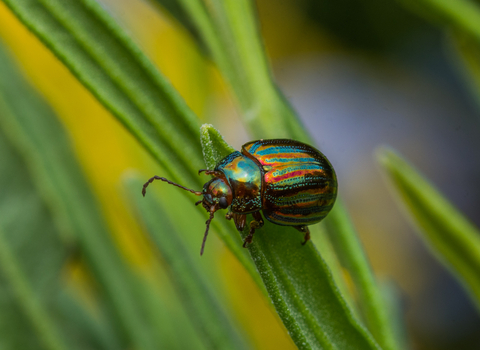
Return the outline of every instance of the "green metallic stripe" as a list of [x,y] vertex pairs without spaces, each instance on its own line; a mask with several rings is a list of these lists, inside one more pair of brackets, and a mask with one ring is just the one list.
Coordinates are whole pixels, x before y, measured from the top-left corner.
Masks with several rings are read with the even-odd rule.
[[307,216],[317,214],[321,212],[325,212],[331,210],[332,206],[331,204],[327,205],[308,207],[288,207],[277,210],[275,211],[283,214],[281,215],[290,216],[300,215]]
[[243,147],[251,153],[253,154],[259,152],[259,148],[265,149],[286,148],[299,149],[303,150],[307,150],[311,152],[320,153],[319,151],[312,147],[306,144],[297,141],[286,139],[274,139],[272,140],[263,140],[255,141],[245,144]]
[[321,215],[314,217],[307,217],[309,218],[303,217],[299,218],[297,217],[287,216],[274,212],[265,213],[264,210],[264,216],[270,221],[274,223],[279,225],[290,226],[311,225],[319,222],[327,215],[328,211]]
[[[328,166],[329,164],[324,162],[324,156],[317,150],[307,145],[290,140],[266,140],[264,141],[259,141],[249,144],[244,145],[244,150],[260,161],[260,163],[265,164],[269,163],[274,164],[271,160],[272,159],[269,155],[281,155],[280,162],[300,162],[304,161],[313,162],[317,162],[323,166]],[[298,155],[305,154],[305,159],[301,159]]]
[[301,149],[297,148],[289,147],[272,147],[253,153],[256,157],[264,159],[271,159],[277,156],[281,156],[281,158],[296,159],[301,158],[302,156],[310,159],[317,160],[321,158],[319,153],[314,150]]
[[280,197],[273,195],[269,193],[268,196],[269,203],[280,210],[280,208],[293,207],[304,207],[315,206],[319,207],[329,205],[334,202],[336,197],[336,193],[328,193],[310,194],[300,193],[296,195],[292,196],[288,196]]
[[216,171],[220,171],[227,165],[232,162],[235,158],[242,157],[242,155],[240,152],[236,151],[223,158],[218,164],[217,164],[214,170]]
[[297,153],[296,154],[283,152],[282,153],[274,154],[266,156],[260,156],[257,154],[253,154],[263,165],[276,166],[285,166],[289,164],[295,165],[296,164],[315,164],[321,168],[328,168],[329,166],[324,160],[318,157],[318,155],[311,155],[305,152]]
[[319,151],[311,147],[303,145],[304,146],[286,145],[278,145],[274,146],[270,145],[271,146],[264,146],[258,149],[254,152],[251,153],[261,156],[271,155],[278,154],[291,154],[295,157],[299,153],[303,153],[316,156],[321,154]]
[[334,183],[333,179],[326,180],[322,179],[321,181],[301,182],[295,181],[295,179],[287,179],[280,182],[272,184],[267,184],[267,192],[275,192],[278,197],[283,197],[302,192],[314,191],[315,192],[324,193],[326,188],[330,186],[331,187],[332,182]]
[[272,177],[279,177],[283,175],[294,172],[305,171],[304,174],[300,175],[293,175],[296,177],[301,177],[306,174],[307,174],[312,171],[322,171],[323,169],[318,164],[314,163],[293,163],[295,164],[288,165],[284,165],[273,169],[269,172],[269,176]]
[[[285,195],[281,197],[275,197],[275,205],[283,206],[284,205],[290,205],[294,203],[292,202],[304,203],[307,198],[310,201],[329,200],[333,200],[337,197],[335,192],[317,193],[311,193],[299,192],[291,195]],[[270,196],[274,197],[275,196],[269,193]]]

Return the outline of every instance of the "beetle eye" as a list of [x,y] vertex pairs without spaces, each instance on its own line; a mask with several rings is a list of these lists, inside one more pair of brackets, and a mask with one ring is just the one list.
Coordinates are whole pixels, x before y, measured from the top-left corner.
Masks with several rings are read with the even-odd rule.
[[205,196],[204,194],[204,197],[208,203],[212,203],[212,196],[210,194],[206,194]]
[[222,209],[226,209],[228,206],[227,198],[225,197],[221,197],[219,200],[219,204]]

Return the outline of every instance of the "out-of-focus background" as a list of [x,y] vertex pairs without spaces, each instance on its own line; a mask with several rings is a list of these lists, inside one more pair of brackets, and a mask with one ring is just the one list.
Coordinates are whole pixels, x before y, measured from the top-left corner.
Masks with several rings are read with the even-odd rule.
[[[444,267],[437,262],[402,214],[374,161],[375,149],[384,144],[398,150],[431,180],[453,204],[480,227],[480,103],[474,97],[459,61],[459,57],[447,33],[395,1],[371,0],[360,1],[272,0],[257,0],[260,26],[276,80],[323,152],[327,155],[337,171],[340,194],[345,200],[374,269],[381,281],[397,291],[401,301],[412,349],[480,349],[480,319],[466,293]],[[27,77],[55,109],[71,136],[78,156],[100,200],[118,244],[130,261],[140,269],[148,270],[150,259],[147,243],[126,207],[119,185],[121,177],[130,169],[138,169],[147,177],[162,172],[135,141],[32,34],[21,25],[4,5],[0,2],[0,36],[18,61]],[[249,140],[227,89],[213,65],[205,58],[185,29],[155,4],[138,0],[100,0],[171,81],[194,111],[205,121],[215,125],[236,149]],[[279,322],[268,310],[246,274],[215,236],[210,235],[206,259],[219,266],[219,283],[230,295],[230,303],[260,349],[293,348]],[[191,202],[175,198],[175,205],[182,205],[186,217],[197,225],[204,217],[190,209]],[[166,188],[161,191],[168,198],[177,197],[177,189]],[[191,243],[197,248],[202,232],[198,232]],[[71,269],[72,278],[81,280],[81,272]],[[241,302],[249,295],[249,303]]]

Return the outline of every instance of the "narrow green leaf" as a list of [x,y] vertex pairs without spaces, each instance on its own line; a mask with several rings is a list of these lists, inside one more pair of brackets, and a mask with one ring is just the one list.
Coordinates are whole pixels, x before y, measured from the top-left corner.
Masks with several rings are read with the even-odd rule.
[[386,149],[380,149],[378,153],[378,160],[388,176],[403,206],[426,242],[440,261],[444,263],[461,282],[469,292],[476,304],[480,308],[480,231],[456,209],[425,179],[410,165],[392,150]]
[[[196,25],[205,46],[209,48],[211,56],[234,91],[243,112],[242,117],[254,139],[286,137],[313,144],[312,139],[304,129],[290,106],[276,86],[272,79],[256,22],[253,3],[249,0],[215,0],[211,1],[193,0],[178,0],[190,17],[190,21]],[[396,348],[387,334],[392,334],[390,323],[384,323],[381,330],[370,330],[378,335],[386,335],[378,341]],[[353,230],[344,231],[346,241],[350,242],[352,249],[358,252],[363,251]],[[362,307],[370,315],[381,315],[383,311],[374,309],[378,307],[385,308],[378,300],[376,303],[368,303]],[[365,271],[364,259],[351,260],[348,268],[352,267],[356,271]],[[360,290],[366,285],[357,285],[361,295],[380,294],[374,285],[369,285],[369,291]],[[329,227],[329,236],[333,236],[343,228],[338,225],[336,220]],[[334,276],[341,276],[341,271],[335,271]],[[341,220],[348,220],[348,215],[343,215]],[[383,318],[378,316],[376,324]],[[362,281],[361,277],[354,282]],[[362,266],[355,266],[358,262]],[[374,326],[375,322],[368,325]],[[331,267],[337,268],[335,264]]]
[[468,0],[457,0],[453,1],[449,0],[400,0],[400,2],[418,12],[423,16],[431,20],[437,21],[451,28],[462,31],[480,41],[480,5],[474,1]]
[[389,322],[393,328],[394,338],[398,341],[397,347],[401,349],[410,349],[410,341],[406,325],[404,321],[405,315],[405,308],[402,299],[402,291],[395,281],[385,281],[380,284],[383,299],[388,301],[384,304],[387,308],[386,314],[389,316]]
[[137,306],[131,301],[135,299],[131,290],[131,272],[114,246],[89,186],[75,157],[69,141],[63,128],[50,108],[22,78],[4,54],[0,51],[0,109],[2,113],[0,125],[12,144],[18,149],[25,161],[28,173],[34,179],[37,190],[43,197],[58,220],[59,227],[70,234],[65,236],[70,245],[76,244],[84,255],[93,273],[102,287],[117,318],[109,321],[115,323],[118,331],[117,335],[125,336],[140,349],[157,349],[152,342],[152,335],[144,324]]
[[[233,90],[243,112],[245,123],[250,131],[256,130],[257,135],[260,134],[260,138],[268,134],[275,124],[275,138],[292,137],[298,140],[309,141],[306,136],[295,114],[273,82],[257,26],[254,11],[254,3],[250,0],[176,0],[183,10],[189,17],[189,23],[193,23],[202,43],[207,49],[212,58]],[[155,0],[162,5],[170,0]],[[177,17],[181,23],[185,23],[185,18]]]
[[[8,142],[1,127],[5,121],[7,111],[2,107],[0,111],[0,195],[0,221],[2,260],[0,268],[0,349],[40,349],[62,348],[71,350],[92,348],[99,349],[117,349],[122,346],[114,339],[102,340],[107,338],[100,324],[87,317],[86,312],[76,299],[67,296],[62,285],[64,279],[64,267],[67,255],[72,253],[71,236],[61,235],[53,216],[56,212],[49,209],[32,181],[36,178],[31,176],[23,158],[16,148]],[[10,73],[14,68],[6,62],[2,48],[0,46],[0,81],[4,81],[3,69],[8,69]],[[16,92],[15,75],[9,75],[8,85]],[[30,100],[29,94],[23,94],[17,97],[27,104]],[[0,97],[4,92],[0,87]]]
[[[0,128],[0,197],[0,309],[0,347],[9,349],[24,348],[68,349],[62,336],[59,324],[55,322],[50,304],[59,287],[59,278],[66,255],[66,250],[59,237],[58,231],[46,206],[35,190],[27,173],[24,164],[17,151],[6,139],[4,131]],[[0,107],[0,121],[4,116],[4,112]],[[28,332],[32,335],[26,338],[24,332]]]
[[340,293],[346,302],[356,319],[360,321],[362,320],[359,308],[353,296],[352,289],[354,287],[351,282],[353,281],[348,270],[342,267],[331,240],[328,234],[328,231],[326,225],[315,225],[309,227],[311,234],[311,239],[317,247],[320,247],[320,254],[327,264],[331,271],[335,284],[338,288]]
[[142,222],[145,224],[154,244],[159,251],[166,264],[166,268],[176,289],[193,324],[199,331],[208,348],[217,349],[248,349],[242,337],[238,332],[225,312],[223,306],[219,303],[219,299],[208,284],[201,270],[197,267],[196,263],[189,254],[174,226],[168,219],[159,203],[152,196],[142,197],[138,189],[142,187],[142,182],[135,178],[127,182],[130,197]]
[[440,25],[447,30],[449,42],[451,45],[450,55],[462,75],[467,83],[478,106],[480,106],[480,3],[470,0],[458,0],[454,1],[446,0],[401,0],[401,2],[426,19]]
[[146,309],[145,314],[150,326],[155,330],[157,342],[159,349],[178,350],[190,349],[209,350],[208,344],[197,333],[189,314],[185,313],[185,308],[182,300],[178,297],[177,293],[164,276],[157,266],[146,276],[138,276],[136,286],[140,300]]
[[42,305],[37,298],[33,289],[22,270],[18,261],[12,252],[12,249],[4,237],[4,233],[0,228],[0,268],[3,272],[7,281],[11,286],[21,308],[28,318],[37,332],[41,341],[46,349],[55,350],[69,349],[63,342],[58,331],[54,325],[50,317]]
[[210,124],[203,124],[200,131],[201,137],[201,144],[203,152],[205,164],[209,170],[213,170],[217,164],[219,159],[222,159],[236,150],[225,142],[225,141],[218,131]]
[[[213,0],[214,6],[219,16],[211,15],[212,20],[217,31],[223,34],[223,47],[230,49],[229,59],[236,63],[240,78],[232,84],[238,97],[238,91],[241,87],[246,91],[248,98],[241,105],[244,115],[244,121],[250,132],[260,138],[265,138],[272,131],[272,125],[275,125],[275,139],[284,137],[311,142],[304,130],[299,119],[273,80],[268,61],[264,51],[264,47],[258,26],[254,1],[248,0]],[[238,62],[233,61],[236,56]]]
[[[274,305],[295,344],[301,349],[375,349],[379,347],[368,333],[354,318],[334,283],[332,275],[327,266],[312,243],[302,246],[303,236],[293,228],[279,226],[266,222],[265,226],[256,233],[253,242],[248,248]],[[218,152],[221,156],[226,148],[222,137],[218,134],[210,140],[220,140]],[[219,133],[210,127],[209,134]],[[244,238],[248,235],[248,228],[242,234]],[[209,145],[216,147],[216,142],[212,141]],[[216,163],[221,159],[216,159]]]
[[469,87],[472,93],[472,95],[478,106],[480,109],[480,41],[472,39],[469,35],[464,35],[458,31],[453,31],[450,37],[451,41],[457,61],[456,62],[458,67]]
[[[204,185],[197,173],[202,166],[202,153],[199,141],[199,120],[187,106],[184,101],[120,27],[114,22],[95,0],[2,0],[14,13],[65,65],[92,93],[133,135],[159,163],[168,174],[170,179],[193,188]],[[225,235],[223,230],[218,230],[219,234],[229,248],[251,273],[254,269],[251,262],[247,260],[244,252]]]
[[[253,105],[244,106],[244,119],[255,139],[286,137],[312,143],[311,139],[306,131],[302,127],[298,119],[288,103],[276,87],[272,79],[257,28],[251,1],[242,1],[228,0],[226,1],[213,1],[218,12],[223,13],[228,20],[220,21],[221,16],[212,16],[212,20],[217,31],[221,33],[232,33],[232,37],[228,38],[229,48],[234,47],[236,55],[240,59],[242,70],[247,72],[248,79],[240,81],[245,84],[249,84],[246,89],[252,93]],[[334,245],[338,255],[346,258],[344,262],[347,269],[349,269],[360,295],[366,297],[362,299],[362,310],[366,316],[367,326],[380,344],[387,349],[396,349],[392,327],[385,314],[385,308],[381,298],[376,299],[380,294],[360,243],[354,230],[345,230],[345,226],[352,227],[348,217],[343,208],[337,208],[336,212],[329,215],[338,215],[339,220],[333,220],[328,227],[330,241],[342,231],[343,243],[348,244],[348,252],[342,251],[345,246],[339,245]],[[253,106],[262,106],[260,113],[251,115]],[[264,108],[271,109],[267,113]],[[356,273],[362,273],[359,277]]]
[[125,33],[94,0],[2,0],[15,14],[65,65],[95,96],[138,140],[170,174],[173,179],[182,178],[189,185],[201,183],[195,174],[201,165],[201,150],[198,144],[200,123],[178,94]]
[[395,333],[395,325],[391,323],[394,319],[389,313],[389,309],[380,289],[355,230],[341,201],[337,201],[333,210],[325,220],[325,223],[330,233],[330,239],[339,255],[342,265],[346,267],[350,272],[352,278],[357,289],[360,308],[365,319],[366,325],[376,340],[383,349],[400,349],[398,340]]
[[55,313],[57,323],[61,325],[62,332],[69,341],[69,345],[68,350],[72,349],[118,350],[126,347],[127,345],[121,342],[119,338],[115,333],[109,319],[105,317],[104,308],[99,306],[94,313],[83,304],[83,300],[78,294],[78,290],[72,290],[71,286],[62,288],[60,292],[56,294],[54,303]]
[[178,0],[163,0],[159,2],[164,9],[171,13],[173,17],[177,19],[190,33],[199,43],[201,47],[203,45],[199,40],[199,35],[195,26],[190,20],[189,16],[185,12],[184,8],[179,4]]

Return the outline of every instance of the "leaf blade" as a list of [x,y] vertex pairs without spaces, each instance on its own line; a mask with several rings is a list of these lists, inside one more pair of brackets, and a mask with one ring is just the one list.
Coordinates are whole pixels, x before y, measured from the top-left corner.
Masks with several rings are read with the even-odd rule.
[[[6,4],[29,29],[33,31],[66,66],[99,100],[113,115],[119,119],[158,161],[169,171],[173,168],[182,169],[186,176],[191,176],[188,181],[198,184],[200,180],[192,175],[201,164],[201,149],[195,142],[183,142],[198,140],[198,120],[166,80],[96,2],[91,0],[72,1],[44,0],[40,1],[24,0],[17,1],[3,0]],[[171,174],[176,178],[178,174]]]
[[480,279],[478,273],[480,269],[480,231],[455,208],[423,177],[410,165],[391,149],[380,149],[377,158],[394,187],[402,205],[405,209],[425,241],[440,261],[449,268],[469,292],[476,305],[480,310]]
[[[277,311],[295,343],[301,349],[374,349],[378,348],[372,337],[354,318],[352,313],[338,291],[328,267],[312,243],[302,246],[303,237],[293,228],[283,227],[266,222],[264,227],[256,233],[253,243],[249,245],[248,249]],[[211,126],[209,133],[217,133],[218,136],[210,140],[219,140],[219,150],[228,150],[220,134]],[[242,234],[244,239],[249,233],[247,228]],[[213,147],[217,146],[215,141],[210,143]]]
[[24,312],[34,327],[41,341],[46,348],[52,350],[59,350],[68,349],[61,339],[59,331],[52,321],[44,307],[37,299],[31,286],[21,268],[8,243],[4,238],[4,233],[0,228],[0,266],[7,280],[10,284],[19,303]]
[[153,196],[142,197],[137,189],[143,184],[138,178],[134,177],[125,182],[136,212],[141,221],[145,225],[154,245],[161,255],[166,264],[168,272],[180,298],[183,302],[185,309],[190,316],[190,321],[194,324],[206,343],[208,348],[219,349],[247,349],[245,342],[238,332],[225,312],[213,290],[208,284],[203,273],[196,265],[195,261],[190,257],[186,248],[180,237],[176,232],[175,227],[166,216],[162,207]]
[[27,171],[35,181],[35,187],[57,219],[57,226],[68,234],[63,236],[68,244],[78,247],[85,256],[90,268],[106,295],[114,314],[118,317],[109,320],[117,326],[118,335],[125,331],[131,341],[142,349],[155,349],[151,336],[142,325],[142,320],[137,307],[130,302],[135,299],[129,289],[132,271],[127,267],[115,247],[98,208],[96,201],[77,161],[70,143],[62,126],[51,109],[21,77],[4,54],[0,51],[0,102],[2,113],[0,125],[25,161]]
[[342,202],[337,200],[336,206],[325,220],[325,224],[328,229],[330,239],[342,263],[349,271],[357,290],[360,308],[364,317],[366,325],[379,344],[384,349],[400,349],[400,341],[395,333],[395,327],[392,323],[393,319],[389,317],[387,308],[385,308],[386,302],[367,258],[351,221]]
[[[203,183],[196,173],[203,166],[199,132],[200,122],[167,80],[152,64],[124,32],[94,0],[2,0],[14,13],[65,65],[79,80],[132,134],[156,160],[175,182],[185,183],[190,187],[201,187]],[[251,274],[254,270],[252,263],[237,244],[233,244],[230,237],[219,231],[221,237],[227,246],[238,258]]]
[[444,0],[424,0],[412,2],[411,0],[400,0],[405,6],[410,7],[415,11],[420,11],[422,15],[440,23],[444,23],[447,25],[462,31],[470,35],[480,41],[480,8],[474,1],[466,0],[458,0],[454,1]]

